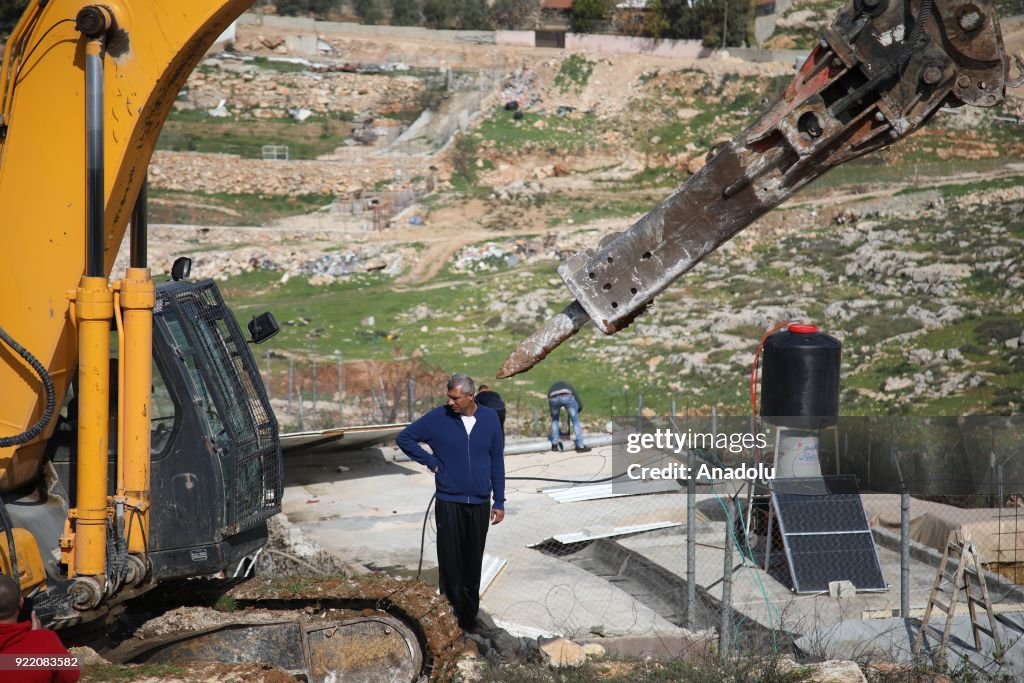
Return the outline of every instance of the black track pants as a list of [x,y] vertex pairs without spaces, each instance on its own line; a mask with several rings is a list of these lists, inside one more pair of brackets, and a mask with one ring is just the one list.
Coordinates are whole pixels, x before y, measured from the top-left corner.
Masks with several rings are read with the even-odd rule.
[[490,514],[490,504],[465,504],[436,500],[435,510],[437,533],[437,549],[440,591],[450,602],[463,630],[473,630],[479,606],[479,596],[482,562]]

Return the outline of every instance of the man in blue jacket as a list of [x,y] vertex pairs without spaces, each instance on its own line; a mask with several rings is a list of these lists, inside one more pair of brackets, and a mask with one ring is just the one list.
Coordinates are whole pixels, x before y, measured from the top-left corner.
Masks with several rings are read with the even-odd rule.
[[[491,524],[499,524],[504,518],[504,486],[503,437],[496,411],[474,402],[475,384],[467,374],[455,373],[447,382],[447,404],[433,409],[403,430],[396,439],[401,450],[413,460],[425,466],[435,474],[436,498],[435,511],[440,592],[449,600],[463,630],[474,631],[478,611],[482,562],[489,520]],[[432,452],[427,451],[419,444],[428,444]]]

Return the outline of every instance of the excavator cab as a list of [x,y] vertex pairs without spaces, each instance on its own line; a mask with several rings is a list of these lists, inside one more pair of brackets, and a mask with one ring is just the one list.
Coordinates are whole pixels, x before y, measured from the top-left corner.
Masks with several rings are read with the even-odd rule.
[[282,468],[277,422],[254,359],[234,317],[213,280],[195,282],[170,282],[158,286],[154,317],[153,351],[155,364],[154,383],[163,382],[174,412],[152,420],[153,451],[151,545],[150,554],[154,579],[213,573],[232,566],[264,544],[266,520],[281,510]]
[[[256,364],[240,328],[213,280],[195,282],[173,281],[158,285],[153,318],[153,385],[150,420],[152,486],[149,537],[144,540],[150,565],[147,579],[154,581],[209,574],[232,568],[266,542],[266,520],[281,510],[282,468],[277,423]],[[55,450],[52,460],[59,482],[69,482],[66,506],[75,507],[72,448],[68,444]],[[115,442],[112,438],[108,466],[111,497],[117,464]],[[72,400],[66,420],[72,432],[76,416]],[[276,327],[271,314],[269,319],[264,328]]]

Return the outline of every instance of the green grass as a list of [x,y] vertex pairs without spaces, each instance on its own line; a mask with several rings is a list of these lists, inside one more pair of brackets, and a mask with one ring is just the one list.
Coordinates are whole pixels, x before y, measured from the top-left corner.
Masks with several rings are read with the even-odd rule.
[[251,61],[254,65],[261,69],[282,73],[294,73],[303,71],[309,68],[304,64],[287,61],[274,60],[261,56],[257,56]]
[[549,216],[546,223],[548,227],[555,228],[568,225],[570,219],[574,225],[584,225],[590,222],[611,218],[628,217],[644,214],[659,203],[661,196],[631,196],[624,194],[619,198],[599,198],[552,196],[545,201],[545,207]]
[[236,599],[232,596],[228,595],[222,595],[217,597],[212,606],[214,610],[222,612],[228,612],[228,613],[237,611],[238,607]]
[[592,73],[595,63],[579,55],[574,54],[565,59],[560,66],[559,72],[555,76],[554,83],[563,93],[582,90],[586,85]]
[[576,117],[539,114],[525,111],[522,119],[514,120],[513,113],[497,108],[491,117],[482,123],[473,137],[493,143],[496,149],[504,151],[531,150],[567,153],[579,152],[585,149],[594,149],[600,146],[595,139],[599,134],[603,125],[594,115],[586,114]]
[[261,226],[284,217],[305,214],[330,204],[334,200],[333,196],[311,194],[307,195],[287,196],[222,193],[203,193],[172,190],[150,189],[149,194],[150,200],[149,215],[150,223],[161,223],[200,225]]
[[192,110],[173,111],[165,124],[156,147],[165,150],[232,154],[247,158],[262,158],[262,146],[267,145],[287,145],[290,159],[311,159],[332,152],[341,145],[351,132],[353,114],[349,112],[313,115],[301,122],[291,119],[247,119],[233,117],[212,117],[204,111]]
[[[277,273],[253,272],[231,278],[220,287],[240,323],[246,322],[253,314],[271,309],[283,327],[281,333],[262,348],[329,357],[342,348],[346,359],[390,360],[408,357],[419,349],[425,362],[450,372],[460,369],[481,380],[492,377],[510,352],[543,322],[542,318],[523,324],[510,324],[486,307],[494,296],[513,297],[504,279],[478,279],[465,276],[438,288],[397,288],[390,279],[376,275],[364,275],[331,285],[313,286],[302,278],[293,278],[283,285]],[[609,366],[595,361],[589,346],[569,342],[519,381],[490,382],[511,403],[521,402],[522,410],[528,410],[555,380],[570,378],[586,402],[585,419],[605,421],[612,406],[611,400],[621,388],[608,383]],[[530,291],[550,288],[551,265],[532,270],[530,278],[515,273],[515,291]],[[426,305],[432,313],[426,320],[409,321],[409,313],[419,305]],[[375,321],[373,327],[361,325],[371,315]],[[593,333],[588,330],[580,335],[588,338]],[[466,353],[471,348],[479,349],[480,353]]]
[[674,187],[678,185],[686,179],[686,174],[675,170],[675,169],[658,166],[649,166],[632,176],[627,183],[616,183],[616,185],[636,188],[663,187]]
[[951,199],[967,195],[976,192],[984,192],[999,189],[1019,187],[1022,183],[1022,176],[1013,176],[969,183],[944,185],[940,189],[944,198]]

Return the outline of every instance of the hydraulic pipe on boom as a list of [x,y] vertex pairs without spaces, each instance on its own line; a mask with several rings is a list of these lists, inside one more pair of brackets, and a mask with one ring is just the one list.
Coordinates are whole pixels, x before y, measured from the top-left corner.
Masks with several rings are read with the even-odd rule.
[[119,471],[122,476],[117,492],[121,503],[130,510],[126,531],[129,553],[142,559],[142,569],[145,565],[146,540],[149,536],[149,526],[151,434],[150,429],[152,362],[153,312],[156,300],[156,289],[146,262],[146,183],[144,179],[132,218],[130,264],[125,276],[119,283],[119,298],[123,321],[123,343],[121,349],[121,412],[118,423],[121,427],[122,448],[119,452]]
[[109,9],[95,5],[81,9],[76,20],[76,27],[87,39],[85,53],[87,196],[86,269],[75,295],[75,306],[79,335],[79,404],[77,507],[68,514],[75,528],[69,540],[74,552],[73,575],[80,578],[73,597],[77,605],[90,607],[98,604],[106,585],[107,515],[109,404],[110,325],[114,315],[113,294],[108,285],[103,259],[103,234],[105,222],[104,161],[103,143],[104,37],[114,23]]

